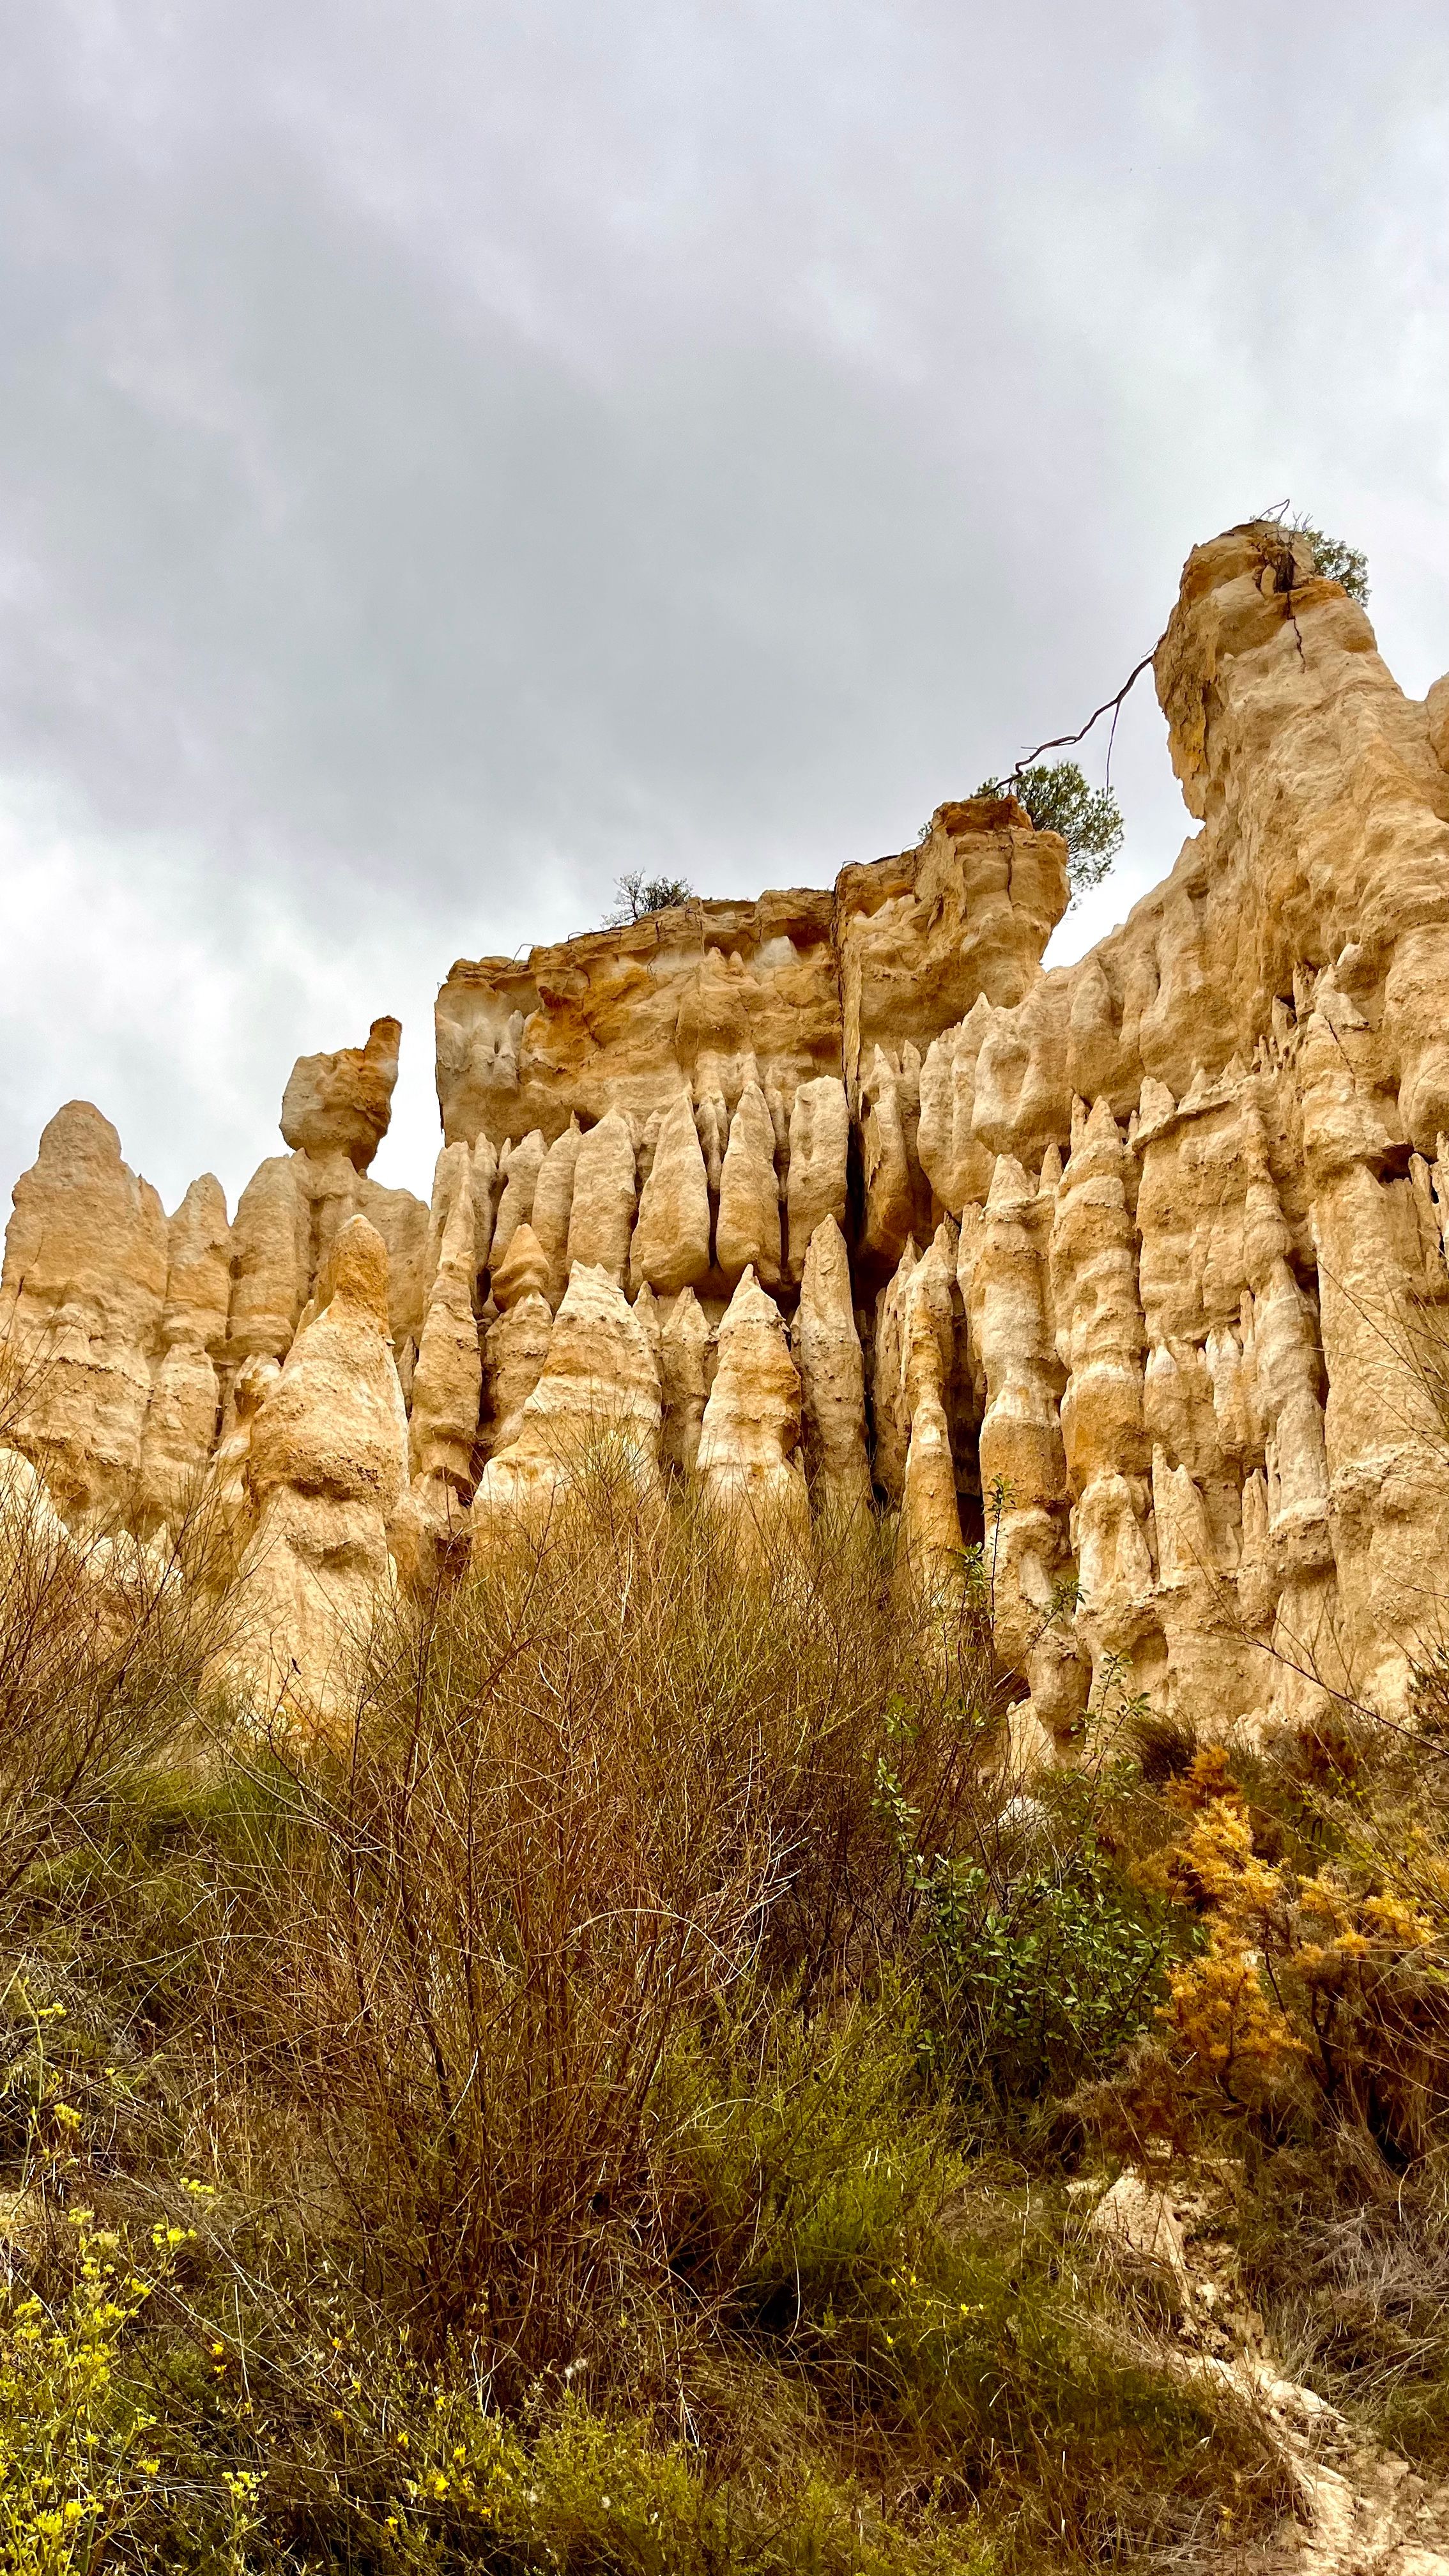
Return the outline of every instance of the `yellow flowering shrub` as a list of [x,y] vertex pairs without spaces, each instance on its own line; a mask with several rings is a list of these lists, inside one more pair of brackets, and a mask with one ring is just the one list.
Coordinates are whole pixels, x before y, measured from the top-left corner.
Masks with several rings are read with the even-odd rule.
[[13,2295],[0,2311],[0,2563],[15,2576],[65,2576],[97,2567],[107,2543],[132,2525],[161,2464],[145,2448],[154,2421],[117,2372],[122,2338],[169,2271],[187,2231],[157,2224],[141,2270],[121,2234],[94,2227],[89,2210],[72,2214],[77,2239],[74,2275],[62,2300],[50,2307],[35,2293]]
[[1187,1772],[1166,1794],[1187,1827],[1141,1873],[1203,1925],[1202,1945],[1169,1974],[1167,1998],[1158,2011],[1178,2073],[1190,2086],[1210,2088],[1240,2107],[1261,2098],[1303,2070],[1327,2093],[1348,2097],[1361,2109],[1364,2089],[1377,2071],[1376,2043],[1393,2021],[1396,1986],[1405,1962],[1435,1938],[1432,1922],[1392,1889],[1355,1887],[1340,1870],[1326,1866],[1305,1878],[1258,1852],[1248,1805],[1219,1745],[1201,1749]]

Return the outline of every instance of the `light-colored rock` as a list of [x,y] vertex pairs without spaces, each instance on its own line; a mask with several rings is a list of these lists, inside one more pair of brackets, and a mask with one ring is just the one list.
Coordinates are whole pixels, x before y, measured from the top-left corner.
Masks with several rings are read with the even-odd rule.
[[627,1118],[620,1111],[611,1111],[583,1136],[575,1163],[573,1192],[567,1248],[570,1273],[575,1264],[601,1269],[620,1287],[628,1271],[629,1249],[636,1207],[636,1164],[634,1138]]
[[676,1299],[660,1331],[659,1358],[663,1407],[662,1457],[665,1463],[687,1474],[695,1467],[709,1387],[710,1326],[692,1289],[686,1288]]
[[910,1085],[882,1048],[878,1045],[861,1077],[862,1139],[866,1211],[863,1250],[888,1262],[897,1262],[917,1220],[918,1210],[912,1154]]
[[299,1185],[295,1157],[281,1156],[266,1159],[242,1191],[232,1229],[232,1287],[229,1323],[229,1353],[235,1365],[254,1355],[281,1359],[289,1347],[309,1289],[311,1274],[310,1206]]
[[0,1337],[18,1378],[9,1400],[9,1440],[38,1464],[63,1514],[124,1510],[133,1500],[151,1391],[151,1359],[160,1346],[168,1266],[168,1227],[157,1193],[123,1164],[117,1132],[90,1103],[72,1102],[48,1122],[37,1161],[18,1181],[0,1278]]
[[216,1504],[226,1525],[242,1539],[249,1533],[255,1515],[248,1473],[252,1432],[257,1411],[280,1372],[280,1364],[269,1356],[255,1355],[241,1362],[230,1391],[226,1422],[211,1463],[211,1482]]
[[701,1428],[695,1471],[708,1504],[726,1518],[742,1560],[768,1562],[808,1546],[810,1528],[807,1490],[800,1450],[801,1384],[778,1308],[748,1268],[739,1282],[718,1331],[718,1363]]
[[1055,1208],[1055,1189],[1034,1184],[1014,1157],[997,1159],[972,1261],[967,1292],[970,1331],[984,1371],[986,1402],[979,1438],[985,1564],[997,1647],[1004,1663],[1027,1677],[1031,1687],[1031,1713],[1055,1745],[1065,1744],[1081,1719],[1088,1678],[1063,1598],[1073,1574],[1068,1528],[1069,1491],[1059,1409],[1064,1377],[1050,1322],[1046,1255]]
[[506,1312],[528,1295],[541,1295],[552,1304],[553,1265],[530,1224],[524,1223],[513,1230],[505,1253],[494,1261],[491,1276],[491,1292],[495,1304]]
[[491,1455],[516,1439],[525,1402],[536,1383],[548,1351],[554,1319],[546,1297],[537,1287],[521,1293],[516,1303],[488,1326],[484,1339],[484,1394],[482,1443]]
[[548,1270],[547,1295],[556,1312],[561,1301],[568,1278],[568,1244],[576,1167],[582,1139],[577,1119],[571,1119],[568,1127],[550,1144],[538,1172],[529,1222],[546,1259]]
[[480,1481],[472,1512],[474,1556],[486,1556],[504,1530],[519,1528],[537,1539],[557,1521],[571,1489],[596,1461],[607,1474],[623,1473],[642,1497],[652,1496],[659,1482],[661,1406],[658,1372],[647,1334],[615,1282],[604,1271],[576,1263],[553,1326],[544,1365],[523,1406],[514,1439],[494,1451]]
[[821,1076],[799,1084],[790,1114],[787,1191],[789,1274],[794,1282],[802,1279],[809,1246],[819,1226],[828,1218],[839,1230],[846,1226],[850,1117],[844,1084],[837,1076]]
[[408,1478],[407,1422],[390,1341],[386,1247],[364,1218],[355,1218],[339,1234],[319,1284],[314,1312],[253,1416],[245,1473],[256,1525],[241,1571],[245,1627],[230,1655],[231,1671],[258,1709],[285,1707],[305,1718],[327,1718],[345,1703],[355,1665],[392,1578],[385,1526]]
[[547,1150],[541,1130],[535,1129],[516,1143],[505,1143],[498,1160],[497,1187],[500,1193],[492,1230],[490,1259],[495,1270],[505,1255],[517,1228],[531,1221],[535,1190]]
[[663,1296],[698,1287],[707,1279],[711,1265],[709,1184],[690,1094],[683,1090],[662,1117],[655,1136],[653,1158],[640,1197],[630,1253],[630,1280],[635,1293],[646,1283]]
[[[1382,665],[1365,613],[1312,567],[1305,539],[1248,523],[1193,551],[1154,663],[1172,759],[1199,830],[1122,925],[1070,967],[1039,963],[1066,899],[1066,848],[1006,797],[943,804],[918,848],[752,904],[697,902],[517,959],[456,964],[439,995],[437,1066],[445,1139],[430,1208],[368,1176],[396,1073],[397,1025],[377,1022],[366,1047],[300,1060],[287,1087],[280,1155],[247,1184],[229,1233],[215,1185],[198,1183],[169,1229],[97,1111],[71,1107],[18,1187],[3,1275],[12,1364],[50,1355],[12,1427],[68,1515],[128,1513],[143,1532],[172,1520],[209,1449],[229,1512],[263,1414],[256,1383],[315,1331],[335,1250],[361,1216],[387,1247],[387,1314],[424,1488],[391,1518],[400,1555],[453,1544],[469,1403],[466,1317],[487,1293],[483,1450],[515,1445],[573,1264],[629,1288],[663,1394],[662,1457],[719,1488],[758,1486],[801,1534],[792,1368],[768,1288],[789,1302],[820,1508],[872,1487],[902,1509],[905,1552],[945,1563],[981,1503],[999,1656],[1029,1684],[1015,1739],[1062,1751],[1081,1730],[1084,1674],[1218,1733],[1300,1722],[1336,1689],[1403,1720],[1415,1663],[1449,1586],[1445,1347],[1449,1345],[1449,681],[1410,702]],[[853,1337],[868,1314],[863,1446]]]
[[792,1329],[792,1347],[801,1382],[805,1457],[817,1512],[845,1522],[869,1510],[873,1493],[867,1445],[863,1356],[854,1313],[849,1261],[844,1238],[834,1213],[826,1213],[815,1226],[804,1261],[800,1300]]
[[[473,1462],[481,1405],[482,1365],[477,1323],[473,1308],[475,1232],[471,1194],[465,1185],[456,1189],[427,1306],[413,1384],[409,1441],[412,1476],[445,1481],[467,1500],[474,1483]],[[521,1232],[510,1249],[517,1250]]]
[[780,1193],[775,1161],[776,1139],[769,1109],[758,1081],[751,1079],[744,1084],[731,1123],[721,1173],[715,1235],[715,1262],[731,1285],[750,1267],[765,1287],[777,1287],[781,1274]]
[[908,1237],[895,1272],[878,1295],[871,1376],[875,1480],[890,1501],[898,1503],[903,1490],[909,1433],[909,1414],[904,1381],[904,1303],[909,1280],[918,1260],[915,1242]]
[[230,1296],[230,1234],[224,1193],[215,1177],[207,1175],[192,1183],[168,1227],[168,1274],[162,1321],[163,1352],[156,1370],[144,1428],[134,1519],[144,1536],[167,1525],[174,1530],[199,1496],[217,1436],[221,1394],[215,1360],[225,1350]]
[[320,1157],[335,1151],[345,1154],[358,1172],[366,1172],[388,1127],[398,1068],[401,1024],[393,1018],[375,1019],[364,1047],[299,1058],[284,1091],[281,1117],[282,1133],[289,1146]]
[[1088,2221],[1091,2234],[1116,2253],[1169,2276],[1182,2289],[1187,2289],[1189,2278],[1182,2229],[1168,2194],[1130,2169],[1119,2176],[1097,2202]]
[[955,1321],[952,1304],[956,1261],[956,1235],[948,1219],[905,1281],[901,1311],[901,1381],[908,1442],[901,1501],[901,1540],[910,1577],[922,1594],[933,1599],[960,1582],[964,1550],[946,1400],[954,1364]]

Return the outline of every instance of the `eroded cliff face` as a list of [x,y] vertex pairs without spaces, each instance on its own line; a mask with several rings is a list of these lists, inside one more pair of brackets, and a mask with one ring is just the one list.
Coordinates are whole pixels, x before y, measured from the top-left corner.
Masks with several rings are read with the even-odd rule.
[[377,1021],[364,1048],[301,1060],[285,1089],[282,1155],[261,1166],[229,1223],[217,1184],[197,1182],[171,1222],[85,1103],[58,1113],[14,1196],[0,1306],[22,1374],[9,1431],[71,1519],[120,1513],[150,1536],[211,1481],[254,1556],[260,1629],[315,1698],[376,1587],[486,1548],[503,1520],[549,1528],[594,1427],[626,1441],[644,1491],[683,1476],[738,1522],[745,1552],[809,1551],[824,1524],[881,1504],[900,1511],[903,1566],[934,1596],[959,1579],[963,1548],[984,1546],[1002,1662],[1020,1677],[1019,1733],[1045,1757],[1073,1746],[1096,1712],[1135,1692],[1198,1729],[1297,1722],[1339,1691],[1403,1716],[1449,1589],[1449,1470],[1439,1402],[1449,1286],[1449,679],[1418,705],[1397,690],[1362,611],[1273,528],[1242,527],[1195,551],[1154,665],[1174,763],[1197,829],[1168,878],[1077,966],[1044,973],[1040,957],[1067,900],[1065,847],[1005,798],[943,804],[920,848],[754,904],[697,903],[510,960],[455,964],[437,999],[437,1080],[444,1139],[429,1204],[367,1178],[396,1077],[398,1024]]

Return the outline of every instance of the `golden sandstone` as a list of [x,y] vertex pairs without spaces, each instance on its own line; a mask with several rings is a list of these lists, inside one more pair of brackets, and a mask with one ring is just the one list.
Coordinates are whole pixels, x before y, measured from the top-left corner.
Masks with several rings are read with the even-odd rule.
[[1015,1730],[1046,1759],[1117,1693],[1214,1732],[1300,1721],[1336,1691],[1403,1719],[1449,1585],[1449,1487],[1440,1381],[1449,1296],[1449,679],[1416,704],[1395,687],[1361,607],[1253,524],[1195,550],[1154,665],[1173,761],[1197,829],[1167,879],[1075,967],[1043,971],[1040,957],[1067,901],[1066,848],[1004,796],[941,805],[921,846],[810,889],[686,905],[510,960],[456,963],[437,998],[437,1081],[444,1137],[430,1204],[368,1178],[397,1073],[398,1023],[377,1020],[364,1047],[301,1059],[285,1089],[282,1155],[262,1164],[229,1222],[218,1184],[195,1182],[171,1221],[89,1104],[58,1112],[14,1194],[0,1307],[21,1390],[8,1435],[71,1528],[127,1522],[150,1541],[209,1486],[247,1554],[249,1623],[237,1664],[257,1702],[325,1706],[346,1650],[394,1584],[516,1520],[545,1531],[602,1437],[645,1493],[681,1477],[774,1569],[822,1529],[884,1505],[897,1512],[908,1579],[946,1593],[981,1546],[1001,1660],[1027,1694]]

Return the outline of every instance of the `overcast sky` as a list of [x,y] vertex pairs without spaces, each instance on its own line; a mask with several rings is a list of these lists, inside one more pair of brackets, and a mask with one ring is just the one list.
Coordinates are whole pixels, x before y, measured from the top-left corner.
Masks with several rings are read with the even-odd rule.
[[[912,841],[931,808],[1082,717],[1155,639],[1191,542],[1283,497],[1367,550],[1382,649],[1416,694],[1449,662],[1449,11],[1434,3],[1126,0],[709,0],[0,0],[0,1185],[31,1160],[42,1122],[68,1096],[95,1098],[169,1203],[207,1166],[235,1191],[276,1139],[280,1090],[296,1053],[360,1040],[377,1012],[404,1019],[403,1078],[377,1176],[427,1189],[435,1141],[430,1002],[450,961],[591,927],[624,867],[683,874],[710,896],[809,882]],[[1052,955],[1075,955],[1171,864],[1186,828],[1147,685],[1124,718],[1115,766],[1129,837],[1115,880],[1066,924]]]

